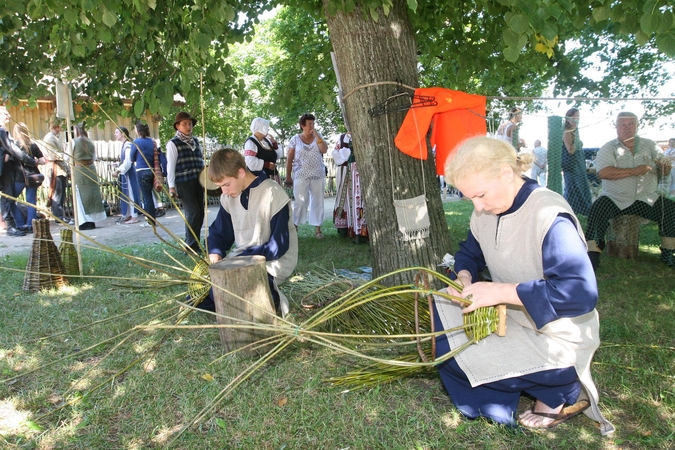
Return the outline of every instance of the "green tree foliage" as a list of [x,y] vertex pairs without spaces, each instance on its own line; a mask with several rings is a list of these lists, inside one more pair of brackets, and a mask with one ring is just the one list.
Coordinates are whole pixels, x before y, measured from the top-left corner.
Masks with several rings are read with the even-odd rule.
[[[190,0],[179,2],[163,0],[127,0],[108,2],[89,0],[6,0],[0,15],[0,80],[3,98],[15,101],[20,98],[34,99],[49,92],[52,77],[66,80],[71,83],[87,118],[95,114],[92,104],[96,102],[112,113],[120,112],[140,117],[145,110],[167,115],[174,101],[174,94],[180,94],[189,105],[198,105],[202,90],[208,103],[228,104],[244,85],[237,82],[233,69],[225,62],[231,43],[242,42],[251,33],[254,18],[269,6],[268,2],[221,0]],[[124,98],[133,100],[133,110],[126,112],[121,103]]]
[[[297,122],[300,115],[307,112],[316,114],[318,125],[325,135],[333,133],[342,126],[342,119],[337,102],[337,85],[330,58],[331,45],[324,22],[304,9],[283,6],[271,17],[260,21],[255,28],[255,32],[243,42],[230,46],[230,53],[226,60],[242,85],[229,102],[209,102],[204,110],[206,134],[221,144],[241,149],[250,132],[249,126],[254,117],[262,117],[271,120],[273,132],[282,144],[299,131]],[[162,136],[174,133],[170,122],[162,125]],[[195,104],[190,112],[200,117],[201,113]],[[175,107],[170,111],[172,116],[182,107]]]
[[[473,93],[494,96],[537,97],[551,85],[555,96],[598,98],[611,97],[653,96],[671,75],[664,69],[664,63],[673,59],[675,49],[663,44],[672,32],[673,8],[664,1],[643,3],[639,1],[613,2],[515,0],[500,1],[479,0],[473,3],[457,2],[423,2],[410,16],[418,32],[418,41],[421,85],[438,85]],[[670,113],[668,105],[653,103],[647,106],[653,117]],[[510,106],[512,102],[493,103],[493,107]]]
[[[275,126],[281,135],[289,133],[301,112],[318,112],[322,123],[335,127],[340,121],[335,100],[335,80],[329,56],[330,46],[323,14],[344,11],[348,14],[360,8],[373,19],[385,20],[392,0],[344,1],[325,1],[326,7],[317,2],[253,0],[191,0],[177,3],[164,0],[126,0],[102,3],[91,0],[6,0],[0,15],[0,95],[4,100],[35,99],[51,91],[51,76],[71,81],[87,116],[94,114],[93,102],[99,102],[108,112],[140,116],[145,108],[168,117],[175,93],[181,95],[191,110],[198,108],[201,91],[215,116],[244,108],[247,95],[259,88],[259,95],[249,114],[280,118]],[[423,85],[438,85],[486,95],[535,96],[553,82],[556,94],[598,96],[634,96],[641,87],[649,94],[665,80],[660,64],[675,55],[675,35],[673,5],[666,0],[633,0],[614,2],[607,0],[479,0],[475,2],[408,0],[409,14],[417,35],[421,80]],[[261,38],[253,53],[235,61],[228,59],[232,44],[250,43],[257,16],[281,3],[298,6],[282,9],[269,26],[260,28]],[[582,71],[596,67],[607,75],[596,79],[584,76]],[[125,113],[121,99],[132,99],[133,109]]]
[[[298,119],[303,113],[313,113],[317,118],[317,124],[325,135],[335,132],[342,120],[337,101],[337,84],[330,57],[331,46],[325,21],[304,9],[292,7],[281,7],[274,17],[259,24],[251,41],[233,46],[228,61],[243,78],[246,88],[246,98],[241,105],[236,105],[234,113],[241,117],[241,133],[237,138],[242,144],[249,134],[248,127],[253,117],[263,117],[271,120],[273,130],[282,142],[299,132]],[[226,120],[233,112],[226,107],[222,111]]]

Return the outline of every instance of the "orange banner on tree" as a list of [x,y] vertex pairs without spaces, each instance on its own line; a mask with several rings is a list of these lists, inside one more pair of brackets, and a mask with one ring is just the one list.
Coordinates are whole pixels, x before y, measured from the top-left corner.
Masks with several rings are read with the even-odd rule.
[[436,149],[436,170],[439,175],[443,174],[445,161],[456,148],[459,143],[470,137],[486,134],[486,97],[443,88],[419,88],[415,90],[415,95],[426,96],[433,96],[438,105],[410,109],[405,118],[394,141],[397,148],[402,152],[412,157],[425,160],[429,152],[426,142],[426,136],[429,128],[433,126],[430,142]]

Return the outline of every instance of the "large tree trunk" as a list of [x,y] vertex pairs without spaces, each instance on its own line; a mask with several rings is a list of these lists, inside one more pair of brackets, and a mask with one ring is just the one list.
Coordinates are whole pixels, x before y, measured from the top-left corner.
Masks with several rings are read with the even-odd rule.
[[[387,17],[379,7],[379,19],[376,23],[370,16],[360,11],[349,14],[340,12],[333,16],[327,15],[327,22],[345,95],[358,88],[345,99],[345,108],[352,134],[356,159],[361,174],[372,253],[374,277],[396,269],[414,266],[436,267],[451,247],[432,155],[423,163],[398,151],[393,142],[407,111],[372,117],[367,111],[386,100],[396,89],[395,85],[362,86],[372,83],[395,81],[414,87],[418,85],[416,45],[405,0],[395,0]],[[407,199],[426,193],[430,218],[430,237],[422,240],[403,241],[397,222],[393,199]],[[391,178],[393,172],[393,193]]]

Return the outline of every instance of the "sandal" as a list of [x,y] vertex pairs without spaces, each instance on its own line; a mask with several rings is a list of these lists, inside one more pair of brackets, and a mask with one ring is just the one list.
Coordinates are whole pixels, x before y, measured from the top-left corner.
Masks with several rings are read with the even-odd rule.
[[317,231],[315,234],[315,238],[318,239],[324,239],[324,237],[325,237],[321,231]]
[[529,426],[520,424],[531,429],[548,429],[553,428],[573,417],[581,413],[590,407],[590,402],[587,400],[581,400],[573,405],[567,406],[562,409],[560,413],[556,414],[535,412],[533,409],[526,411],[538,416],[554,419],[551,423],[539,426]]

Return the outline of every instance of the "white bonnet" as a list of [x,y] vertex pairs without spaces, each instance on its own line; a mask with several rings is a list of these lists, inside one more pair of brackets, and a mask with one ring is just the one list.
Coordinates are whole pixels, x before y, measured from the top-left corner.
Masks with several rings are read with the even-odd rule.
[[256,118],[252,121],[250,129],[252,133],[254,133],[258,132],[264,135],[267,135],[269,130],[269,126],[270,122],[268,120],[261,118]]

